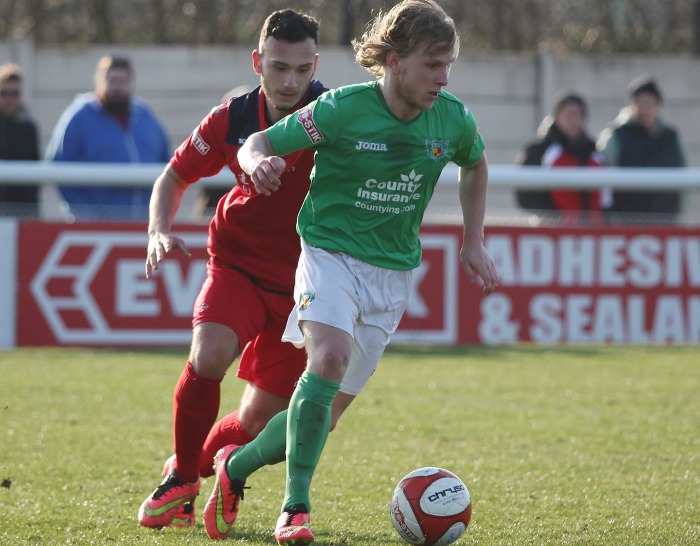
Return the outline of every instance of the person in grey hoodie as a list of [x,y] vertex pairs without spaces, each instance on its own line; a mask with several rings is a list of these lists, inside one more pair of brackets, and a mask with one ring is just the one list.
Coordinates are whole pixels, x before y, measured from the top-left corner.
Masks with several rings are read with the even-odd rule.
[[[628,105],[622,109],[616,119],[602,131],[598,138],[597,147],[604,154],[607,166],[628,167],[686,167],[686,158],[678,131],[673,127],[665,123],[661,116],[663,97],[659,86],[654,78],[643,76],[631,81],[628,91]],[[624,190],[620,189],[613,192],[612,206],[606,210],[611,221],[629,222],[643,219],[642,215],[651,220],[673,223],[676,221],[681,210],[682,200],[681,191],[670,189],[649,190],[645,189]],[[655,215],[651,219],[648,215]]]

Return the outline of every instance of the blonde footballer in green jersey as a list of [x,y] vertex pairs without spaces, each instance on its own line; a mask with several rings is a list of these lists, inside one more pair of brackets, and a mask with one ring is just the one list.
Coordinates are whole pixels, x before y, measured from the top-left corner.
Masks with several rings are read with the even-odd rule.
[[340,88],[327,92],[292,116],[288,117],[265,133],[275,154],[284,155],[288,149],[313,148],[317,150],[311,186],[298,217],[297,229],[302,239],[312,246],[334,252],[344,252],[375,266],[392,269],[413,269],[419,265],[421,256],[418,234],[422,218],[444,166],[451,161],[466,167],[476,164],[483,156],[484,146],[473,116],[458,99],[444,91],[439,91],[430,109],[404,120],[395,115],[384,98],[380,81]]
[[[314,540],[310,527],[310,484],[330,429],[371,376],[407,305],[413,272],[420,262],[419,227],[443,167],[451,161],[459,166],[459,199],[462,206],[464,231],[460,262],[471,283],[480,279],[487,296],[497,288],[497,272],[484,246],[483,228],[488,177],[488,167],[474,117],[458,99],[443,90],[459,49],[459,38],[451,18],[432,0],[405,0],[375,18],[362,38],[353,43],[358,63],[377,77],[377,81],[340,88],[321,95],[316,101],[263,132],[253,134],[237,154],[241,167],[249,174],[262,199],[278,189],[285,162],[280,156],[305,147],[316,151],[310,189],[298,217],[297,228],[302,240],[302,252],[297,270],[295,289],[296,306],[290,315],[283,339],[306,348],[309,361],[286,411],[276,415],[254,441],[237,449],[223,448],[215,460],[217,483],[207,506],[223,522],[233,524],[239,505],[227,502],[231,484],[244,482],[257,468],[287,459],[286,492],[274,535],[279,544],[306,544]],[[337,412],[330,415],[333,398]]]

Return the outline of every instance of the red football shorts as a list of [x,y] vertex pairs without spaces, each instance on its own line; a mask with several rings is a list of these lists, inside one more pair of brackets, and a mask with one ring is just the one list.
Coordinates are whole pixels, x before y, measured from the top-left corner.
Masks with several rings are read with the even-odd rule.
[[290,343],[280,341],[289,314],[294,305],[293,296],[265,291],[240,272],[214,263],[210,260],[207,264],[207,276],[194,305],[192,325],[207,322],[215,322],[229,327],[237,334],[242,352],[238,367],[237,376],[270,393],[287,398],[291,397],[297,381],[306,366],[306,350],[296,348]]

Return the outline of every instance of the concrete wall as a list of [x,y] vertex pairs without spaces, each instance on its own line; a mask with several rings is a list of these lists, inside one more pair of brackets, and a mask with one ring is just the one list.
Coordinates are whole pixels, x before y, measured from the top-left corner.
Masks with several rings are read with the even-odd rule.
[[[680,56],[579,56],[557,57],[551,53],[462,53],[452,71],[449,90],[465,101],[475,113],[488,147],[490,161],[496,163],[511,163],[523,141],[531,137],[549,108],[552,95],[561,88],[577,89],[589,100],[591,113],[589,128],[595,135],[613,118],[624,104],[627,83],[642,73],[652,74],[660,80],[666,98],[664,116],[680,130],[692,164],[700,166],[700,59]],[[62,46],[35,48],[29,39],[18,42],[0,43],[0,63],[11,60],[21,64],[26,72],[28,104],[41,126],[43,146],[47,143],[49,134],[60,114],[76,93],[92,89],[92,76],[97,59],[104,54],[115,52],[128,54],[135,64],[137,93],[150,103],[165,125],[175,145],[182,141],[226,91],[239,84],[256,85],[257,79],[251,68],[250,48],[208,47],[110,47],[98,46],[74,50]],[[350,49],[321,47],[318,76],[329,87],[371,79],[370,75],[356,65]]]
[[[700,59],[687,56],[653,56],[643,55],[587,56],[575,55],[559,57],[547,51],[539,53],[463,53],[453,69],[448,90],[463,99],[475,113],[487,145],[487,153],[491,164],[512,164],[522,143],[533,136],[542,118],[549,110],[551,97],[562,88],[575,89],[586,97],[590,104],[589,130],[595,136],[625,105],[627,83],[639,74],[652,74],[660,80],[666,99],[663,116],[680,130],[692,166],[700,166]],[[0,62],[15,61],[22,65],[26,73],[28,103],[41,128],[42,146],[46,146],[51,131],[62,111],[77,93],[92,89],[92,77],[97,60],[105,53],[129,54],[135,66],[137,94],[148,101],[163,122],[175,146],[185,139],[196,125],[230,88],[242,84],[257,85],[257,78],[251,69],[250,49],[223,47],[94,46],[78,49],[60,46],[38,48],[26,39],[18,42],[0,43]],[[371,75],[356,65],[351,49],[322,47],[317,76],[330,87],[371,79]],[[509,191],[493,196],[498,206],[507,207],[513,204]]]

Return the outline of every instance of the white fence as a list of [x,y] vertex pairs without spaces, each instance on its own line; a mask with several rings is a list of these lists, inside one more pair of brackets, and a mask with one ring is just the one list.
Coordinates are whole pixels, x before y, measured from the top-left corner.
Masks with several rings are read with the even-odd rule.
[[[684,204],[680,222],[684,224],[700,225],[700,168],[671,169],[667,168],[578,168],[552,169],[506,165],[490,165],[488,210],[491,217],[511,219],[531,216],[517,207],[512,197],[515,188],[599,188],[603,187],[623,189],[678,189],[684,192]],[[56,184],[94,185],[96,181],[105,185],[151,185],[163,169],[163,165],[155,164],[55,163],[51,162],[0,161],[0,184],[38,184],[42,186],[42,216],[52,219],[60,218],[55,189]],[[451,222],[462,217],[456,196],[457,168],[450,164],[444,171],[432,202],[426,214],[426,220],[430,222]],[[217,175],[201,181],[196,186],[201,190],[202,186],[225,188],[235,183],[232,173],[226,169]],[[201,220],[192,205],[199,191],[191,190],[181,209],[178,221]]]

